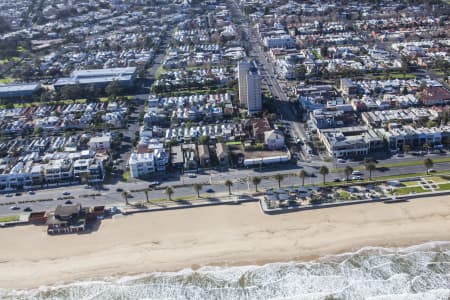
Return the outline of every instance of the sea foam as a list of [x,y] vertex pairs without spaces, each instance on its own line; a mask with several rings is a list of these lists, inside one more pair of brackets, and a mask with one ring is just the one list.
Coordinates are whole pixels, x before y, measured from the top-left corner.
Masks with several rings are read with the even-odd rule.
[[86,281],[60,285],[42,287],[30,290],[0,290],[0,299],[181,299],[312,299],[371,299],[375,300],[408,299],[432,300],[450,298],[450,242],[432,242],[405,248],[366,247],[353,252],[327,256],[314,261],[303,262],[274,263],[261,266],[216,267],[206,266],[196,270],[184,269],[178,272],[163,272],[143,274],[118,278],[108,278],[104,280]]

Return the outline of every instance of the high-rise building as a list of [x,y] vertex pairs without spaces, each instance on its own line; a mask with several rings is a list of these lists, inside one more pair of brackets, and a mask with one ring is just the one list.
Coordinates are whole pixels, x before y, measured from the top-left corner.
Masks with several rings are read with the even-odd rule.
[[260,80],[261,80],[256,64],[253,60],[253,62],[242,61],[238,63],[239,98],[241,106],[248,108],[248,114],[251,115],[262,111],[262,101]]

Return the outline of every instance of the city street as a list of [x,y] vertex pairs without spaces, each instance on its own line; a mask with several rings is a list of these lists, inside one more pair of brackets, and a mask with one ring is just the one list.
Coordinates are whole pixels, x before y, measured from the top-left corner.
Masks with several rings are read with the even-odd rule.
[[[0,215],[15,215],[23,213],[24,207],[29,207],[36,211],[54,209],[58,204],[62,204],[66,200],[55,200],[59,197],[64,197],[63,193],[68,192],[75,198],[70,200],[86,206],[103,205],[111,206],[118,205],[123,205],[124,201],[119,190],[130,191],[148,188],[148,182],[140,180],[131,180],[131,182],[121,182],[111,185],[105,185],[103,190],[97,191],[91,188],[87,189],[82,185],[76,185],[37,190],[34,195],[23,194],[19,196],[8,197],[4,194],[0,196],[0,204],[9,203],[17,203],[21,210],[13,210],[9,208],[15,204],[0,205]],[[225,193],[229,190],[224,184],[224,180],[231,180],[233,184],[232,191],[237,194],[254,191],[254,186],[246,180],[256,176],[265,177],[259,186],[260,190],[268,188],[278,188],[278,182],[271,177],[277,174],[298,174],[302,168],[291,165],[262,170],[248,169],[231,170],[226,172],[211,171],[205,174],[198,174],[194,179],[184,175],[180,178],[164,182],[159,190],[149,191],[149,200],[156,200],[166,199],[164,187],[186,184],[190,186],[176,188],[173,197],[190,197],[196,194],[191,184],[204,183],[202,194],[206,194],[207,189],[211,188],[215,193],[207,193],[211,198],[217,193]],[[424,165],[420,163],[419,165],[390,168],[382,171],[378,170],[372,172],[372,177],[417,173],[425,173]],[[305,164],[303,169],[309,174],[314,173],[316,177],[305,177],[305,184],[314,184],[323,182],[323,178],[318,171],[320,164]],[[301,179],[295,176],[285,178],[282,182],[282,186],[301,185]],[[330,173],[326,178],[326,182],[332,182],[335,178],[344,179],[344,172]],[[433,168],[437,171],[450,170],[450,162],[445,163],[436,163]],[[131,193],[133,197],[129,199],[130,202],[146,200],[143,192]],[[41,199],[55,199],[50,201],[19,204],[18,201],[27,201]],[[338,164],[337,168],[343,168],[347,165],[357,166],[362,164],[354,162],[347,164]],[[364,178],[368,178],[368,172],[363,169]],[[92,196],[100,192],[101,196]],[[211,181],[212,185],[207,184]],[[84,195],[93,195],[87,197]]]

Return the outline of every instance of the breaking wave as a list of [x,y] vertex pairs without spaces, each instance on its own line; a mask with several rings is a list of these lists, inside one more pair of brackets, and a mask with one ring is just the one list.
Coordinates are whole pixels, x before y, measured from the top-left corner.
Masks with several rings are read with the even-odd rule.
[[425,244],[404,248],[365,247],[355,252],[329,256],[310,262],[273,263],[262,266],[218,267],[203,267],[197,270],[185,269],[178,272],[153,273],[117,278],[111,278],[100,281],[86,281],[54,286],[47,286],[29,290],[0,290],[0,299],[156,299],[303,299],[364,299],[383,300],[394,299],[423,300],[450,299],[450,242],[431,242]]

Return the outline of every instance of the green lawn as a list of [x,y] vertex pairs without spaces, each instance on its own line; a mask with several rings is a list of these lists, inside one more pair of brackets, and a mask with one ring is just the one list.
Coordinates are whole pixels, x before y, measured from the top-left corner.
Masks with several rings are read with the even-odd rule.
[[391,73],[393,74],[389,74],[389,77],[393,79],[415,79],[416,77],[416,75],[409,73],[404,74],[400,73]]
[[437,190],[440,191],[450,190],[450,183],[445,183],[447,184],[440,184]]
[[240,145],[243,143],[240,141],[236,141],[232,142],[226,142],[226,145]]
[[8,216],[0,217],[0,223],[4,223],[9,222],[19,221],[19,217],[18,215],[14,215],[12,216]]
[[401,182],[402,185],[408,187],[413,186],[417,186],[419,185],[419,181],[408,181],[404,182]]
[[0,84],[9,84],[15,81],[14,78],[10,77],[6,77],[1,79],[0,80]]
[[154,79],[159,79],[164,72],[164,68],[162,64],[157,68],[157,69],[154,76],[156,78]]
[[425,179],[430,180],[431,180],[435,183],[446,183],[450,180],[440,177],[442,176],[431,176],[433,177],[428,177]]
[[421,187],[406,187],[404,188],[399,188],[394,191],[397,195],[407,195],[413,193],[423,193],[428,191],[426,190]]
[[122,180],[126,182],[129,180],[131,175],[129,170],[128,170],[124,172],[122,176]]
[[322,59],[322,58],[320,54],[317,50],[312,50],[312,54],[318,59]]
[[197,195],[192,195],[190,196],[183,196],[172,198],[172,201],[176,201],[175,202],[179,201],[183,201],[196,200],[197,199]]
[[343,199],[343,200],[347,200],[351,199],[351,194],[349,192],[345,191],[339,191],[338,194],[339,192],[339,197]]

